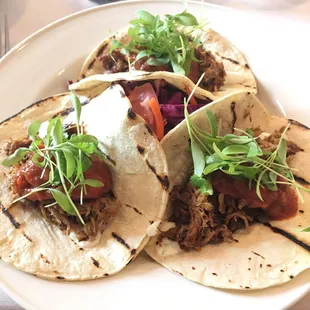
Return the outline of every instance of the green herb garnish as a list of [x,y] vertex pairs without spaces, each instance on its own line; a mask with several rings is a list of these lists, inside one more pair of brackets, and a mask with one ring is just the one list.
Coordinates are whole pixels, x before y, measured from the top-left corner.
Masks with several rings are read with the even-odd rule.
[[[198,23],[197,19],[191,14],[185,11],[179,14],[173,15],[166,14],[162,21],[159,16],[155,16],[144,10],[139,10],[136,14],[138,18],[130,21],[130,27],[127,34],[130,38],[129,44],[125,45],[114,39],[111,44],[110,54],[112,57],[112,52],[119,48],[122,54],[127,55],[132,52],[136,53],[135,62],[144,57],[149,57],[147,64],[153,66],[157,66],[170,64],[174,72],[184,75],[188,75],[190,71],[191,61],[199,61],[195,56],[195,49],[202,44],[198,38],[190,37],[197,29],[201,30],[205,27],[205,22]],[[187,26],[191,26],[189,31]]]
[[[93,187],[101,187],[105,185],[102,182],[94,179],[84,179],[84,173],[91,165],[91,156],[96,155],[103,159],[105,159],[98,147],[98,141],[93,135],[83,134],[83,127],[80,123],[81,109],[81,104],[79,98],[72,92],[71,97],[75,111],[76,117],[76,124],[65,128],[62,125],[61,120],[57,117],[52,119],[48,122],[43,124],[39,121],[33,121],[28,128],[28,134],[32,142],[28,148],[23,147],[16,150],[14,153],[3,160],[2,165],[6,166],[10,166],[18,163],[24,159],[25,155],[29,155],[34,163],[38,166],[43,169],[41,176],[43,177],[47,169],[49,172],[49,177],[48,181],[34,189],[25,195],[16,199],[13,203],[25,198],[34,193],[44,191],[50,192],[55,201],[47,206],[48,207],[57,204],[68,214],[77,216],[83,225],[85,224],[83,219],[71,197],[73,190],[81,186],[80,197],[80,204],[83,204],[83,194],[86,194],[86,185]],[[72,127],[76,128],[76,134],[68,135],[67,131],[73,128]]]
[[[266,188],[272,191],[278,191],[278,184],[285,184],[293,187],[296,191],[301,201],[304,201],[299,190],[301,189],[310,193],[309,189],[297,183],[294,178],[293,171],[297,169],[289,167],[286,161],[287,153],[287,143],[284,137],[289,127],[289,123],[285,128],[280,138],[279,142],[275,151],[271,152],[267,152],[262,150],[257,142],[257,137],[255,137],[251,129],[242,130],[237,128],[233,128],[241,135],[227,134],[223,136],[218,135],[218,129],[215,115],[210,110],[206,110],[206,121],[208,121],[210,129],[210,133],[206,132],[193,123],[190,118],[187,109],[188,104],[191,98],[203,77],[203,74],[188,98],[184,103],[184,112],[191,144],[190,143],[194,167],[194,172],[190,181],[193,186],[200,189],[201,193],[208,195],[213,195],[211,179],[211,174],[218,170],[234,177],[245,179],[249,181],[249,188],[255,186],[257,195],[262,201],[261,188]],[[310,231],[309,227],[303,231]]]
[[[292,171],[295,169],[289,167],[286,162],[286,157],[287,149],[284,137],[289,125],[285,129],[282,134],[277,149],[273,152],[266,152],[262,150],[256,140],[257,139],[250,130],[245,131],[235,128],[236,131],[240,131],[243,135],[228,134],[224,136],[219,136],[214,133],[217,132],[216,118],[210,110],[206,110],[207,118],[212,133],[203,132],[199,127],[192,123],[187,112],[187,102],[185,102],[185,116],[187,121],[191,142],[191,149],[194,165],[194,179],[193,183],[197,184],[197,177],[204,179],[206,183],[211,183],[206,177],[218,170],[230,175],[240,177],[249,180],[249,184],[255,183],[257,196],[263,201],[260,191],[262,186],[272,191],[278,191],[278,184],[287,184],[294,187],[300,196],[299,188],[310,192],[310,190],[297,183],[294,179]],[[201,184],[205,187],[212,188],[212,184]]]

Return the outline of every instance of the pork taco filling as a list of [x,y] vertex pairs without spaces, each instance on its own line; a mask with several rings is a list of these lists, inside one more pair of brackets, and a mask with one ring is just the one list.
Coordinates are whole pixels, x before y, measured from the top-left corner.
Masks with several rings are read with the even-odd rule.
[[130,21],[130,26],[127,33],[128,37],[125,41],[114,39],[111,44],[111,50],[104,52],[100,59],[101,63],[106,73],[111,73],[126,72],[131,69],[150,72],[161,71],[166,71],[173,72],[187,76],[195,83],[199,80],[200,76],[205,73],[204,78],[201,83],[201,87],[211,92],[217,91],[224,83],[226,74],[223,64],[209,51],[205,50],[195,31],[203,29],[205,22],[199,23],[195,17],[189,13],[185,11],[179,14],[173,15],[166,14],[162,21],[159,16],[154,16],[146,11],[141,10],[136,13],[137,19]]
[[1,164],[10,167],[11,188],[15,199],[13,203],[22,200],[27,208],[36,208],[40,210],[44,218],[68,235],[72,233],[78,241],[94,240],[109,224],[117,212],[115,205],[110,208],[107,197],[111,196],[112,184],[112,175],[104,154],[98,149],[98,141],[96,137],[84,133],[84,126],[80,123],[81,105],[78,97],[72,93],[72,99],[75,106],[76,122],[63,125],[60,118],[56,117],[47,122],[33,121],[28,128],[28,137],[20,140],[12,140],[6,144],[6,152],[8,156]]
[[175,186],[171,192],[171,214],[168,220],[173,223],[171,228],[166,231],[162,231],[159,237],[159,245],[165,237],[177,242],[183,251],[200,250],[204,245],[225,242],[239,242],[234,237],[234,233],[240,229],[248,230],[249,226],[257,222],[263,222],[271,220],[284,220],[296,216],[298,209],[298,202],[301,190],[310,191],[296,182],[294,178],[294,169],[290,168],[288,164],[290,157],[304,151],[293,142],[286,140],[286,135],[289,125],[271,133],[265,133],[259,128],[242,130],[234,129],[241,135],[228,134],[220,137],[214,114],[210,111],[206,110],[211,132],[207,133],[191,122],[186,110],[185,112],[191,147],[191,151],[194,164],[194,174],[181,186]]

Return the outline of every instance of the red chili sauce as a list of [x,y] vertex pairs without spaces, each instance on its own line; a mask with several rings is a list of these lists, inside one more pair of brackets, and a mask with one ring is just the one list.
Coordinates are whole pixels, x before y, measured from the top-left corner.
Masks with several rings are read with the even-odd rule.
[[250,190],[248,180],[242,180],[234,178],[221,172],[215,172],[212,176],[212,184],[215,190],[219,192],[233,197],[239,199],[244,199],[250,208],[262,208],[268,217],[273,220],[281,220],[293,217],[297,214],[298,208],[298,197],[295,190],[291,187],[287,185],[279,184],[277,191],[272,191],[265,188],[261,188],[261,194],[263,201],[257,196],[255,185]]
[[[42,177],[43,168],[39,167],[30,159],[21,166],[16,169],[18,169],[13,187],[14,192],[20,196],[22,196],[28,193],[35,188],[48,181],[49,177],[50,170],[47,168]],[[109,168],[106,163],[97,157],[93,157],[91,166],[88,170],[84,172],[84,179],[94,179],[102,182],[104,186],[99,188],[91,187],[87,185],[86,188],[87,193],[83,195],[84,199],[92,199],[100,197],[101,195],[110,191],[112,187],[112,176]],[[51,194],[47,191],[42,191],[31,194],[27,198],[33,201],[37,201],[47,200],[52,198]],[[74,199],[79,199],[80,195],[81,187],[79,186],[72,192],[71,197]]]

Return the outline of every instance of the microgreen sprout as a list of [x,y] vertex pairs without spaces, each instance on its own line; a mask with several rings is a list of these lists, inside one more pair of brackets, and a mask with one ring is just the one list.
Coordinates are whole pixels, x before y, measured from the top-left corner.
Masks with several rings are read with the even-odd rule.
[[[59,117],[53,118],[46,124],[36,120],[31,123],[28,128],[28,134],[32,142],[29,147],[22,147],[18,149],[12,154],[2,161],[2,165],[7,166],[11,166],[19,163],[28,155],[34,163],[42,169],[41,179],[47,170],[49,173],[49,177],[48,181],[33,189],[28,193],[17,199],[12,203],[14,203],[35,193],[44,191],[50,193],[54,200],[45,207],[53,206],[57,204],[69,215],[77,216],[82,224],[85,224],[83,219],[79,211],[71,197],[72,192],[77,188],[80,188],[80,204],[83,204],[83,195],[86,194],[86,186],[97,187],[105,186],[101,181],[93,179],[84,179],[84,172],[92,165],[92,156],[96,155],[105,160],[105,159],[98,147],[98,140],[94,136],[83,133],[83,127],[80,122],[81,116],[81,104],[79,98],[72,92],[71,97],[76,117],[76,122],[74,126],[64,128]],[[76,128],[76,133],[69,135],[67,130]]]
[[148,57],[147,64],[152,66],[171,65],[174,72],[184,75],[188,75],[190,71],[190,66],[192,61],[199,61],[195,56],[195,49],[202,44],[200,40],[192,34],[197,30],[203,30],[205,27],[205,21],[199,23],[193,15],[185,11],[179,14],[173,15],[166,14],[162,21],[159,16],[155,16],[144,10],[140,10],[136,12],[137,18],[130,21],[130,26],[128,32],[130,39],[129,43],[126,45],[115,39],[111,42],[110,54],[113,59],[113,51],[117,49],[124,55],[129,55],[129,53],[136,53],[135,62],[144,57]]

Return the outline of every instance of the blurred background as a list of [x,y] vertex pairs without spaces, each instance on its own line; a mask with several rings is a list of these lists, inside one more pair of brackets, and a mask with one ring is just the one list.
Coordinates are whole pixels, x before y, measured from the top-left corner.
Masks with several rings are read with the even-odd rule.
[[10,34],[11,47],[15,46],[19,42],[31,34],[39,29],[60,18],[78,11],[98,5],[98,4],[85,0],[0,0],[0,21],[3,20],[3,14],[7,11]]
[[[9,17],[9,25],[10,31],[11,47],[15,45],[29,35],[39,29],[58,19],[67,15],[84,9],[93,7],[99,4],[104,4],[116,2],[109,0],[0,0],[0,21],[5,11]],[[233,8],[247,10],[258,10],[266,12],[273,12],[297,15],[306,19],[310,19],[310,0],[209,0],[208,2]],[[178,0],[183,2],[186,0]]]

